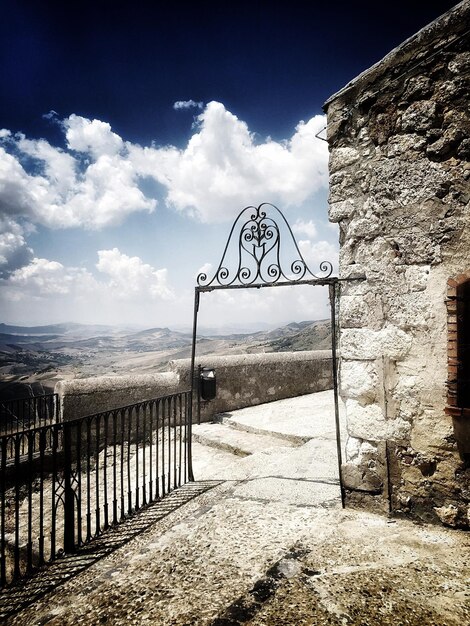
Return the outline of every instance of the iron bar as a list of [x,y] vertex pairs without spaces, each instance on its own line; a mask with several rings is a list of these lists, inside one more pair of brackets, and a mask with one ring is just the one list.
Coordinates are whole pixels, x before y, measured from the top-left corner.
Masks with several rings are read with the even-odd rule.
[[345,492],[342,475],[342,453],[341,434],[339,408],[338,370],[337,357],[337,321],[336,308],[337,286],[334,282],[329,287],[331,330],[332,364],[333,374],[334,404],[335,420],[336,440],[338,468],[341,496],[342,507],[345,508]]
[[91,507],[91,493],[92,495],[91,482],[92,479],[91,474],[91,417],[86,420],[87,429],[86,446],[86,457],[87,461],[86,466],[87,498],[86,507],[87,532],[86,539],[87,542],[92,539],[92,525],[91,520],[92,516]]
[[103,486],[104,516],[104,529],[108,529],[109,525],[108,502],[108,475],[107,477],[108,439],[109,413],[105,413],[104,418],[104,441],[103,464],[103,478],[102,482]]
[[140,508],[139,487],[139,451],[138,447],[139,435],[139,425],[140,411],[139,406],[136,406],[133,412],[135,413],[136,434],[135,437],[135,485],[136,483],[135,492],[135,507],[136,509]]
[[147,500],[146,477],[146,450],[147,446],[146,433],[146,429],[147,405],[144,405],[143,410],[143,432],[142,439],[143,443],[142,452],[142,462],[143,466],[142,477],[142,504],[145,505],[147,504]]
[[117,412],[113,410],[113,435],[112,439],[113,461],[113,506],[112,523],[116,524],[118,520],[118,513],[117,484]]
[[27,551],[27,562],[26,569],[27,573],[31,573],[33,566],[33,541],[32,537],[33,533],[32,528],[32,500],[33,478],[33,466],[32,462],[33,456],[33,447],[32,438],[34,438],[34,433],[29,432],[28,435],[28,528]]
[[195,376],[195,364],[197,324],[200,299],[200,287],[195,287],[194,303],[193,322],[192,344],[191,355],[190,379],[191,381],[191,397],[188,414],[187,432],[186,432],[188,444],[188,470],[189,482],[194,480],[192,465],[192,430],[194,397],[196,389]]
[[[15,579],[19,578],[21,574],[20,569],[20,516],[19,512],[20,506],[20,485],[18,481],[15,485],[15,516],[14,520],[15,534],[14,557],[14,569],[13,578]],[[20,450],[22,439],[22,434],[19,434],[15,442],[15,470],[16,472],[19,466]]]
[[157,400],[155,409],[156,407],[157,421],[155,431],[157,433],[157,437],[155,443],[155,483],[156,493],[155,495],[157,499],[160,498],[160,450],[159,441],[160,439],[158,435],[160,431],[160,414],[161,400]]
[[8,437],[3,437],[1,441],[1,457],[0,461],[1,465],[0,470],[0,533],[0,586],[3,587],[7,584],[6,569],[6,468]]
[[100,461],[99,457],[100,451],[100,419],[101,415],[97,414],[94,419],[95,427],[95,468],[94,466],[95,474],[95,536],[99,536],[100,526]]
[[[46,446],[46,430],[43,428],[39,434],[39,452],[40,456],[39,473],[39,535],[38,539],[39,555],[39,566],[43,565],[45,561],[44,551],[45,547],[44,522],[44,458]],[[49,441],[51,435],[49,431]]]
[[64,491],[64,497],[63,501],[64,505],[64,550],[69,553],[74,551],[75,542],[74,539],[74,527],[75,523],[74,508],[74,495],[72,485],[72,436],[70,422],[64,425],[64,471],[63,475]]
[[82,432],[83,422],[79,421],[77,425],[76,450],[76,469],[77,491],[77,546],[81,546],[83,542],[82,537],[82,461],[82,451],[81,447],[82,443]]

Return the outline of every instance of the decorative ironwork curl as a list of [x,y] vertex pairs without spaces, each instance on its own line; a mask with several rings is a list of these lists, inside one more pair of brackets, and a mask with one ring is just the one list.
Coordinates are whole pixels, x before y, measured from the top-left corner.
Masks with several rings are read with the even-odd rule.
[[[294,283],[306,279],[320,280],[329,278],[334,270],[330,261],[322,261],[319,266],[321,275],[315,275],[309,268],[303,258],[288,222],[281,211],[274,204],[264,203],[257,207],[249,206],[241,211],[232,226],[219,266],[210,280],[206,272],[201,272],[197,277],[197,284],[201,287],[219,286],[228,287],[233,285],[246,286],[257,284]],[[284,243],[284,231],[294,246],[295,258],[287,263],[287,271],[281,258],[281,238]],[[230,252],[237,260],[237,265],[232,268],[229,262]],[[233,249],[238,242],[237,249]]]

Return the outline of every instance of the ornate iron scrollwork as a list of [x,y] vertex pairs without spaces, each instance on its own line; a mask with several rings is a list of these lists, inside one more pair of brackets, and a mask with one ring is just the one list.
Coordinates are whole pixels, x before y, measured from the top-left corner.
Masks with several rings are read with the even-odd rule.
[[[281,211],[275,205],[264,203],[257,207],[249,206],[241,211],[233,225],[219,265],[214,275],[210,280],[204,271],[197,276],[197,284],[201,287],[219,286],[228,287],[233,285],[248,286],[259,284],[293,283],[308,279],[320,280],[329,278],[334,270],[332,265],[328,260],[320,263],[321,276],[315,275],[308,267],[301,253],[288,223]],[[281,256],[281,239],[284,246],[284,233],[290,241],[291,248],[294,252],[294,256],[287,260]],[[233,270],[230,267],[230,253],[235,261]],[[280,219],[280,224],[276,218]]]

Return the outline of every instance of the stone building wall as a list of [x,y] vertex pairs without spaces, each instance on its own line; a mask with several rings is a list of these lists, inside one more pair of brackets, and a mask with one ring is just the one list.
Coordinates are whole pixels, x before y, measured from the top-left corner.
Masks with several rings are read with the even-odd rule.
[[340,225],[340,278],[364,276],[366,280],[343,283],[340,303],[341,395],[347,406],[348,438],[344,475],[349,502],[401,512],[463,528],[470,525],[469,453],[470,417],[460,419],[446,414],[447,392],[447,281],[470,271],[470,118],[469,107],[470,79],[470,2],[466,0],[418,33],[327,101],[328,137],[330,152],[330,220]]

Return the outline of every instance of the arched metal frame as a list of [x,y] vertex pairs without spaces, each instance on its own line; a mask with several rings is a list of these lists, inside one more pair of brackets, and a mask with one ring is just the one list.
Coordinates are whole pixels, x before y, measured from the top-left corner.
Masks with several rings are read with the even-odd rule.
[[[307,265],[300,251],[288,222],[281,211],[272,204],[264,203],[257,207],[251,206],[247,207],[240,212],[232,227],[219,266],[210,280],[205,272],[198,274],[195,290],[191,362],[191,397],[189,425],[192,430],[194,396],[196,388],[195,373],[195,358],[198,314],[201,293],[217,290],[276,287],[299,285],[328,286],[330,303],[331,333],[335,419],[338,466],[342,505],[345,506],[345,493],[341,467],[342,463],[341,436],[339,415],[336,300],[339,295],[339,278],[332,275],[333,267],[330,261],[320,263],[320,275],[314,274]],[[287,241],[294,253],[294,257],[286,262],[281,254],[285,250],[280,247]],[[237,267],[231,268],[229,264],[230,252],[237,261]],[[189,475],[190,481],[194,479],[191,465]],[[191,431],[188,438],[191,447]],[[193,458],[189,449],[189,459]]]

